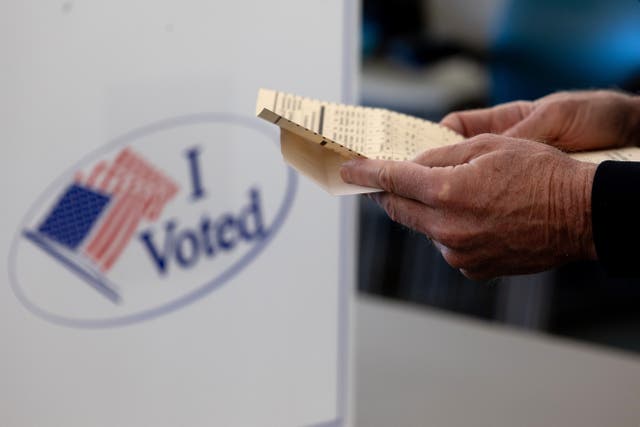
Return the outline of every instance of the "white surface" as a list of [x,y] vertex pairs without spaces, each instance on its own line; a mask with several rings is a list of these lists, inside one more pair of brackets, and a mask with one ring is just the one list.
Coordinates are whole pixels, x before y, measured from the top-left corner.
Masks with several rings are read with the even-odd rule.
[[[344,352],[340,350],[339,310],[347,303],[339,289],[341,244],[351,248],[353,234],[340,231],[340,217],[354,212],[301,178],[288,218],[263,252],[221,288],[171,313],[132,325],[102,329],[79,329],[46,321],[24,308],[7,283],[10,241],[17,235],[21,246],[16,267],[23,288],[38,305],[63,315],[106,318],[171,300],[200,282],[223,273],[222,255],[203,260],[191,270],[179,270],[171,263],[172,280],[159,281],[139,240],[132,242],[112,272],[124,291],[137,291],[135,308],[127,304],[133,299],[126,293],[122,307],[111,305],[19,235],[21,222],[38,197],[72,165],[120,135],[166,118],[211,112],[240,115],[261,125],[252,115],[258,87],[268,86],[348,103],[344,61],[357,58],[343,42],[344,1],[237,1],[233,2],[132,0],[128,1],[9,1],[0,3],[0,141],[0,187],[4,198],[0,232],[0,426],[260,426],[300,426],[336,419],[346,407]],[[265,208],[272,216],[279,201],[271,195],[283,194],[284,166],[278,148],[277,131],[264,124],[268,137],[255,130],[234,126],[187,126],[136,148],[180,183],[182,190],[165,214],[175,216],[182,226],[196,224],[203,214],[234,212],[247,201],[247,185],[263,188]],[[182,149],[195,145],[203,148],[202,174],[208,196],[191,204]],[[311,23],[330,22],[335,31],[309,31]],[[352,279],[350,257],[346,258],[344,277]],[[46,202],[59,195],[62,187],[54,187]],[[36,227],[43,210],[27,226]]]
[[509,329],[469,320],[441,312],[361,297],[356,302],[356,425],[366,427],[415,427],[419,426],[448,427],[505,427],[509,426],[536,427],[560,426],[597,427],[607,426],[626,427],[640,427],[640,357],[573,342],[519,332]]

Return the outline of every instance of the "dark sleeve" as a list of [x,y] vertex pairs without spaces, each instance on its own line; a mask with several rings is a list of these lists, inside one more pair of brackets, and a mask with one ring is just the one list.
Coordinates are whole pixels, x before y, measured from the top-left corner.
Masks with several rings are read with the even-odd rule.
[[605,161],[599,165],[595,173],[592,191],[592,223],[593,235],[596,251],[600,262],[609,275],[621,277],[640,277],[640,162],[612,161]]

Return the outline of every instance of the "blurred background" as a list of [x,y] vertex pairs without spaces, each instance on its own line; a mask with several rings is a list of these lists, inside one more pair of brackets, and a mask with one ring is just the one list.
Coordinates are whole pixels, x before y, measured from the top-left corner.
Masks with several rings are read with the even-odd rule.
[[[362,0],[361,104],[388,108],[437,121],[451,110],[482,107],[518,99],[532,100],[559,90],[607,88],[636,92],[640,89],[640,1],[636,0],[394,0]],[[508,277],[484,283],[473,282],[448,266],[425,237],[390,221],[384,212],[366,198],[360,199],[360,235],[359,288],[361,292],[456,312],[486,320],[611,346],[627,351],[640,352],[640,280],[608,279],[597,263],[581,262],[535,275]]]

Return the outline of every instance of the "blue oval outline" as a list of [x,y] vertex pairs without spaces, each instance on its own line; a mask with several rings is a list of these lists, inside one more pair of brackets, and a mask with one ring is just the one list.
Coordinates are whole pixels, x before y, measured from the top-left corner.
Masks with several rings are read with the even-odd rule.
[[240,272],[258,256],[268,245],[283,224],[291,209],[297,190],[297,173],[287,165],[287,186],[284,198],[270,226],[266,231],[264,237],[239,259],[210,281],[176,299],[158,306],[123,316],[104,319],[73,319],[48,312],[30,301],[23,293],[18,281],[15,267],[18,254],[18,245],[21,233],[25,226],[36,214],[44,199],[50,192],[63,185],[79,168],[83,164],[137,139],[174,128],[197,124],[223,122],[248,127],[266,135],[271,139],[273,135],[266,128],[247,117],[231,113],[215,112],[208,112],[172,117],[157,121],[133,130],[112,140],[81,158],[64,172],[45,189],[28,210],[13,238],[9,253],[8,262],[9,281],[14,295],[28,310],[37,316],[57,325],[87,329],[101,329],[125,326],[141,322],[164,315],[184,307],[204,297],[211,292],[218,289]]

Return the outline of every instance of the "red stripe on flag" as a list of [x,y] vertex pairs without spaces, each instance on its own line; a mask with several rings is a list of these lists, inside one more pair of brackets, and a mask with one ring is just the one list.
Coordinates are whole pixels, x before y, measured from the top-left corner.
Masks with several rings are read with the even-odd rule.
[[104,175],[104,178],[97,185],[100,190],[106,193],[112,193],[111,188],[112,182],[123,168],[126,170],[128,162],[131,160],[132,154],[128,148],[125,148],[118,154]]
[[103,271],[109,270],[122,253],[132,238],[138,226],[142,219],[141,210],[142,204],[140,199],[136,200],[133,200],[129,209],[130,214],[126,216],[126,220],[115,239],[109,247],[108,250],[102,258],[102,262],[101,267]]
[[89,187],[95,187],[98,179],[103,173],[107,168],[107,164],[106,161],[102,161],[100,162],[94,166],[87,180],[86,185]]
[[118,199],[113,207],[109,211],[105,219],[95,237],[87,247],[87,252],[94,260],[98,261],[107,248],[112,238],[117,232],[126,218],[127,196],[125,196]]

